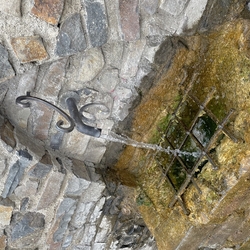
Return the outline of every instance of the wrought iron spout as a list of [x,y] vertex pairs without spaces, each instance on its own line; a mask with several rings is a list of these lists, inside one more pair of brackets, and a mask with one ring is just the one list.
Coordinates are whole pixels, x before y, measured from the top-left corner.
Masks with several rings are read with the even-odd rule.
[[101,133],[101,129],[89,126],[83,123],[82,120],[81,115],[76,105],[75,100],[73,97],[70,97],[66,99],[66,104],[68,108],[70,115],[74,121],[76,126],[76,128],[79,132],[95,137],[100,137]]

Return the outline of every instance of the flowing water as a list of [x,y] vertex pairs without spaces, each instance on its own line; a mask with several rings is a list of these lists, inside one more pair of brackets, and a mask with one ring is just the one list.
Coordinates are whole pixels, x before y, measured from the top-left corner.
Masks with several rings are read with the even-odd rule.
[[176,156],[192,156],[197,158],[201,156],[202,152],[192,152],[182,151],[179,149],[171,149],[170,147],[166,148],[164,148],[156,144],[150,144],[142,142],[139,142],[132,139],[131,138],[120,135],[117,134],[111,131],[109,131],[108,134],[102,134],[101,137],[102,138],[108,141],[113,142],[121,143],[127,145],[129,145],[138,148],[150,149],[155,151],[164,152],[168,154],[172,154]]

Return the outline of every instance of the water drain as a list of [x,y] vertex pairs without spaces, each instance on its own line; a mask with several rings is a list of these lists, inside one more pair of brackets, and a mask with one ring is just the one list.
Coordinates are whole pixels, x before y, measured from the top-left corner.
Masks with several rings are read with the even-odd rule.
[[169,207],[173,208],[176,203],[180,204],[186,216],[190,213],[183,200],[183,196],[191,183],[192,183],[200,195],[202,192],[196,182],[197,172],[209,161],[215,170],[217,167],[216,160],[214,154],[214,149],[221,139],[225,135],[235,142],[238,140],[231,134],[226,125],[227,125],[235,110],[231,109],[225,117],[221,121],[209,108],[209,103],[214,97],[216,91],[213,87],[202,103],[191,91],[192,87],[191,85],[186,92],[183,98],[172,115],[164,135],[164,147],[169,147],[173,150],[179,149],[180,151],[193,152],[194,156],[192,154],[186,155],[169,155],[164,161],[156,159],[157,165],[161,168],[163,178],[161,179],[167,181],[174,194],[169,203]]

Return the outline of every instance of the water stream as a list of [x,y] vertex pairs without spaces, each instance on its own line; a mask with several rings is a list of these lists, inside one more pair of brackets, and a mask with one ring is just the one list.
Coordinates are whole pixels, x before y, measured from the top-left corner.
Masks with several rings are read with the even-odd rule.
[[171,149],[170,147],[164,148],[156,144],[150,144],[136,141],[130,138],[125,136],[119,135],[111,131],[109,131],[108,134],[102,134],[100,138],[102,138],[108,141],[113,142],[121,143],[123,144],[132,146],[138,148],[150,149],[155,151],[164,152],[168,154],[172,154],[176,156],[192,156],[197,158],[201,156],[202,152],[192,152],[182,151],[179,149]]

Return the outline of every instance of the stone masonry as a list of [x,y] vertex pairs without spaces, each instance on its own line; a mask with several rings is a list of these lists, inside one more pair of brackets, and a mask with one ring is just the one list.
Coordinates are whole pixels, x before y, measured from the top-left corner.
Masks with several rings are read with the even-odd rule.
[[160,46],[167,36],[178,35],[194,31],[207,5],[207,0],[140,0],[15,0],[7,0],[0,3],[0,177],[0,249],[56,250],[63,249],[71,250],[132,249],[156,249],[156,243],[137,212],[132,213],[133,208],[126,209],[121,205],[124,201],[124,194],[132,192],[130,188],[105,180],[98,171],[98,165],[106,153],[108,142],[102,138],[95,138],[82,134],[75,130],[70,133],[64,133],[56,129],[55,124],[62,116],[45,106],[33,102],[30,108],[19,108],[15,102],[16,98],[29,92],[34,96],[44,99],[62,108],[60,100],[64,93],[76,90],[80,97],[80,105],[93,102],[103,102],[108,108],[109,112],[99,116],[94,125],[102,129],[104,134],[113,129],[128,116],[132,104],[144,87],[140,84],[142,79],[152,71],[155,55]]

